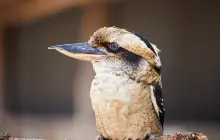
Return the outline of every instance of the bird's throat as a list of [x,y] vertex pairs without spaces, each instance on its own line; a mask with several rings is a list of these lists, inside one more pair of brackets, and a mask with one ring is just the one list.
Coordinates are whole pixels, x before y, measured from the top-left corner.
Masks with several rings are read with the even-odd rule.
[[131,98],[135,97],[136,94],[140,93],[143,87],[141,83],[138,83],[132,79],[127,75],[119,72],[118,75],[113,73],[111,72],[108,73],[108,72],[96,74],[96,75],[92,83],[91,92],[96,95],[98,100],[100,100],[100,102],[110,102],[114,100],[116,100],[129,104],[133,99]]

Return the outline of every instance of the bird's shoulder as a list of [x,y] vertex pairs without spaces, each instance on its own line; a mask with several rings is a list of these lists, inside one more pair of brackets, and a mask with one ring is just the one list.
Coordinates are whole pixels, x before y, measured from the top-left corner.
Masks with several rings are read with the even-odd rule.
[[150,86],[151,90],[151,97],[154,107],[155,110],[159,118],[161,124],[163,127],[164,122],[165,112],[164,102],[162,92],[162,86],[160,82],[155,82],[157,83],[154,83]]

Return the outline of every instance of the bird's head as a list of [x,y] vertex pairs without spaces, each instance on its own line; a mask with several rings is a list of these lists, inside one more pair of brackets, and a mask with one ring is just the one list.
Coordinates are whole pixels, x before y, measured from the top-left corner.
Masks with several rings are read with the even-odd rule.
[[159,49],[144,38],[138,34],[128,30],[115,27],[105,27],[96,31],[90,38],[88,42],[82,43],[66,44],[49,47],[49,49],[54,49],[66,55],[79,60],[91,61],[95,70],[96,74],[103,73],[108,73],[116,76],[125,75],[129,76],[130,78],[135,80],[139,82],[151,83],[160,78],[161,63],[158,55]]

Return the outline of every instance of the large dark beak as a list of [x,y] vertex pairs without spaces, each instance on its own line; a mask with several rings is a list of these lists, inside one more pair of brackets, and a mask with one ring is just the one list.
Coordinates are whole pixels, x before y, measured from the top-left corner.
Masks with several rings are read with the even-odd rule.
[[106,53],[96,48],[92,47],[89,43],[85,42],[85,43],[66,44],[53,46],[52,47],[48,47],[48,49],[54,49],[70,57],[81,60],[88,61],[100,61],[106,54]]

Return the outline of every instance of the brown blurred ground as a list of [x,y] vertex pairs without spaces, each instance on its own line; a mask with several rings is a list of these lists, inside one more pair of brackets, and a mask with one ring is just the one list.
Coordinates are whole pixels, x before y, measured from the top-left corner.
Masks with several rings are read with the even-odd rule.
[[163,91],[166,108],[165,129],[165,134],[172,134],[178,131],[192,131],[203,132],[211,139],[217,139],[220,135],[220,109],[219,105],[220,93],[220,59],[219,55],[220,19],[219,15],[220,11],[217,1],[205,1],[197,0],[193,1],[186,0],[176,1],[172,0],[166,1],[161,1],[127,0],[110,2],[106,0],[96,2],[91,0],[76,1],[68,0],[63,1],[59,0],[55,1],[47,0],[44,1],[36,0],[29,1],[25,0],[12,1],[8,0],[0,3],[0,82],[1,94],[0,127],[0,131],[11,131],[15,136],[46,138],[67,138],[84,139],[95,138],[96,134],[94,116],[90,105],[89,90],[91,81],[94,74],[90,63],[77,61],[58,53],[47,50],[48,46],[59,44],[86,41],[93,32],[99,28],[105,26],[116,26],[137,31],[146,37],[153,43],[157,45],[162,51],[160,55],[163,63]]

